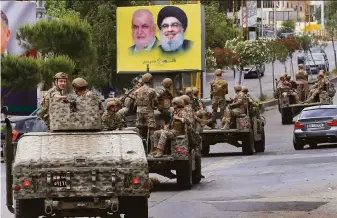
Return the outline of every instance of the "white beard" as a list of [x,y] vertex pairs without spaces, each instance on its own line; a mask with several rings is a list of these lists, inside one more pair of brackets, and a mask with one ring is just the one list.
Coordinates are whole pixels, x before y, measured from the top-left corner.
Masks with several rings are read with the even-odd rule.
[[184,34],[183,32],[176,34],[175,39],[169,40],[167,40],[165,35],[161,32],[160,33],[161,43],[161,47],[162,47],[164,51],[173,51],[177,50],[183,45],[184,39]]

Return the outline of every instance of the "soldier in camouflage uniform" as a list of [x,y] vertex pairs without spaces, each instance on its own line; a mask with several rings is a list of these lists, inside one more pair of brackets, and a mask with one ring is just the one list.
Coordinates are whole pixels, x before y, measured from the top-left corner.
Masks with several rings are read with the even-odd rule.
[[304,71],[304,66],[303,64],[299,64],[298,66],[299,70],[297,71],[295,76],[297,87],[297,93],[300,100],[301,101],[305,101],[306,97],[307,97],[309,88],[308,81],[308,75],[306,71]]
[[203,105],[201,101],[198,97],[199,93],[199,89],[195,87],[193,87],[192,90],[192,107],[194,110],[196,112],[200,110],[204,110],[204,109]]
[[172,116],[170,124],[165,126],[164,129],[155,131],[154,134],[154,143],[155,151],[151,153],[156,158],[162,157],[165,149],[166,144],[168,139],[172,139],[177,136],[181,135],[185,135],[185,124],[188,124],[188,119],[186,119],[186,113],[184,109],[184,102],[182,98],[180,97],[175,97],[172,101],[174,111],[172,114]]
[[156,89],[158,100],[158,109],[161,113],[161,117],[164,121],[167,125],[170,120],[170,110],[171,104],[173,97],[171,93],[170,94],[170,89],[172,84],[172,80],[169,78],[165,78],[162,82],[162,87],[160,87]]
[[142,80],[140,77],[135,84],[134,88],[127,92],[125,97],[124,104],[124,110],[127,112],[125,113],[133,114],[131,113],[136,113],[135,100],[135,93],[139,88],[143,86]]
[[[284,73],[280,75],[280,79],[277,84],[277,88],[280,89],[289,88],[290,90],[288,94],[290,95],[290,97],[294,98],[296,104],[300,103],[300,100],[295,90],[293,89],[292,88],[292,84],[288,81],[287,80],[287,74]],[[280,93],[281,96],[284,93]]]
[[248,100],[247,96],[242,92],[242,88],[240,85],[236,85],[234,88],[236,95],[234,99],[233,98],[233,103],[229,105],[225,115],[222,120],[223,127],[222,129],[226,130],[230,129],[230,123],[234,121],[235,117],[236,117],[247,112]]
[[185,107],[184,105],[184,108],[186,116],[185,118],[188,119],[190,124],[194,127],[195,122],[194,118],[195,114],[194,116],[194,111],[191,104],[192,104],[192,102],[191,98],[187,95],[183,95],[179,97],[182,99],[183,99]]
[[317,77],[316,79],[316,83],[312,87],[309,93],[308,98],[306,101],[306,103],[314,103],[316,98],[320,93],[324,91],[328,92],[328,86],[329,84],[325,78],[325,77],[323,72],[320,72]]
[[216,122],[216,113],[218,109],[219,107],[220,109],[221,119],[222,119],[226,106],[226,99],[225,97],[227,93],[228,95],[228,85],[227,81],[222,78],[222,73],[224,72],[220,69],[215,70],[216,79],[211,82],[210,86],[211,88],[210,93],[212,101],[212,119],[215,124]]
[[74,91],[78,97],[83,96],[93,96],[97,98],[97,103],[99,106],[99,112],[102,116],[104,112],[104,108],[101,101],[100,101],[99,97],[96,93],[87,90],[87,86],[88,84],[86,80],[82,78],[75,78],[72,82],[72,84]]
[[49,129],[50,122],[49,117],[49,103],[51,98],[56,97],[64,99],[68,98],[62,92],[65,90],[68,77],[67,74],[63,73],[64,72],[59,72],[53,77],[54,81],[54,87],[53,87],[47,91],[42,100],[41,105],[41,111],[38,115],[40,119],[44,121],[48,128]]
[[108,131],[119,129],[120,130],[126,127],[126,122],[124,118],[124,113],[122,109],[121,108],[121,101],[118,99],[111,99],[107,104],[107,108],[102,117],[102,129]]
[[[153,134],[156,127],[156,123],[154,114],[154,110],[156,109],[158,103],[156,91],[152,87],[151,89],[152,75],[149,73],[147,73],[142,76],[142,80],[143,86],[138,89],[135,93],[135,104],[137,108],[137,112],[136,125],[139,130],[140,135],[147,139],[151,141],[151,151],[154,151],[153,142],[152,137],[153,139]],[[149,139],[148,134],[151,138]]]

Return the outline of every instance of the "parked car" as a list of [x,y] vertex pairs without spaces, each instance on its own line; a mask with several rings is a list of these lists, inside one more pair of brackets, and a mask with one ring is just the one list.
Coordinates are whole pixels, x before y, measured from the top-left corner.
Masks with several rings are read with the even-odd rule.
[[316,106],[308,107],[303,109],[295,123],[294,127],[293,138],[293,145],[295,150],[302,150],[307,143],[312,148],[316,148],[317,144],[324,143],[337,143],[337,105],[320,105]]
[[[15,146],[20,137],[25,133],[30,132],[44,132],[48,131],[48,129],[44,122],[40,120],[35,116],[16,116],[14,117],[9,117],[10,122],[11,120],[12,130],[12,141],[14,145]],[[4,160],[3,147],[5,143],[6,129],[6,125],[4,120],[1,120],[1,163]]]
[[307,58],[305,61],[305,69],[308,73],[317,74],[320,70],[329,71],[329,63],[327,57],[326,59],[322,53],[314,53],[312,54],[307,56]]
[[261,76],[264,76],[265,68],[264,64],[261,68],[257,68],[256,66],[249,66],[244,68],[243,70],[244,74],[244,78],[246,79],[247,78],[258,78],[259,72],[261,73]]
[[[324,49],[320,47],[312,47],[314,48],[310,48],[310,51],[310,52],[306,55],[308,55],[310,56],[310,53],[311,51],[311,54],[316,54],[318,53],[323,54],[323,55],[326,60],[327,58],[328,60],[327,55]],[[298,64],[304,64],[305,62],[305,56],[306,54],[303,51],[298,57]]]

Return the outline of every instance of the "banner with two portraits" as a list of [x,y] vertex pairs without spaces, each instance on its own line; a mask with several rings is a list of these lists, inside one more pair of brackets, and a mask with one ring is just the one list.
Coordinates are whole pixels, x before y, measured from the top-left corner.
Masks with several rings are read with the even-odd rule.
[[202,5],[198,4],[187,4],[181,5],[135,7],[121,7],[117,9],[117,73],[134,73],[145,72],[148,65],[150,72],[191,71],[195,71],[202,70],[203,50],[203,45],[204,38],[202,35],[202,16],[203,10]]

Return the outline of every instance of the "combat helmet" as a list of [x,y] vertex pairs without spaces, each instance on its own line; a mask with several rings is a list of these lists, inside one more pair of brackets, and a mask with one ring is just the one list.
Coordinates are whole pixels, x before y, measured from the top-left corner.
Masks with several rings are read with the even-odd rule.
[[120,106],[121,105],[121,101],[118,99],[113,98],[113,99],[107,102],[107,109],[108,109],[112,106]]
[[242,86],[242,92],[248,93],[249,91],[247,86]]
[[72,82],[72,86],[76,87],[77,88],[82,88],[87,86],[88,85],[87,81],[82,78],[75,78]]
[[185,105],[188,105],[192,103],[191,98],[187,95],[183,95],[179,97],[182,99],[183,99]]
[[300,69],[304,69],[304,65],[303,64],[299,64],[298,67]]
[[242,91],[242,86],[240,85],[235,85],[234,88],[235,91]]
[[142,82],[145,83],[150,83],[150,82],[152,79],[152,75],[149,73],[145,73],[147,74],[142,75]]
[[162,85],[166,88],[169,88],[172,84],[172,80],[170,78],[166,78],[162,81]]
[[180,97],[175,97],[174,99],[173,97],[172,104],[175,104],[179,107],[184,107],[185,105],[184,100]]
[[192,90],[192,92],[195,96],[198,92],[199,94],[199,89],[197,87],[193,87]]
[[324,76],[325,76],[323,72],[319,72],[317,76],[318,77],[324,78]]
[[66,73],[62,72],[59,72],[55,74],[53,78],[54,82],[56,81],[54,80],[61,79],[68,79],[68,75]]
[[280,80],[282,78],[286,78],[287,76],[287,74],[286,73],[282,73],[280,76]]
[[222,69],[218,69],[215,71],[215,75],[218,76],[219,76],[223,73]]
[[187,87],[185,91],[185,95],[192,94],[192,88],[191,87]]

